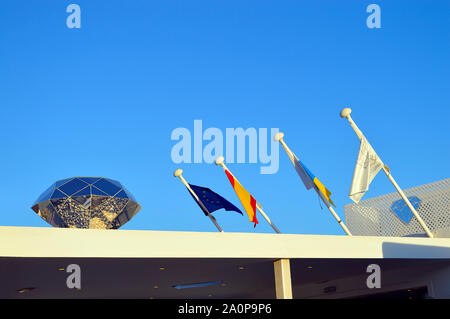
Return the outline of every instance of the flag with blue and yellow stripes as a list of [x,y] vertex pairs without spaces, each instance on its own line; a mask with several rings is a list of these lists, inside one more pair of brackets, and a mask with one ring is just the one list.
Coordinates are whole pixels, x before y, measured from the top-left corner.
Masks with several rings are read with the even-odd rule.
[[308,190],[314,188],[318,194],[322,199],[322,200],[327,206],[331,205],[335,206],[333,202],[330,197],[331,193],[319,180],[296,156],[293,152],[290,157],[293,164],[298,174],[302,180],[305,186]]

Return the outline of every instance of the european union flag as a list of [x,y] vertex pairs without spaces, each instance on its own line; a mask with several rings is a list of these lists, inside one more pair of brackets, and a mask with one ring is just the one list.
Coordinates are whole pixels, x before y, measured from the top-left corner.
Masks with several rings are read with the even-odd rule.
[[227,200],[213,191],[211,189],[190,184],[189,185],[191,189],[192,189],[202,203],[198,203],[194,196],[190,193],[195,200],[206,216],[208,216],[208,212],[203,209],[206,208],[211,214],[215,211],[223,208],[228,211],[234,211],[239,213],[242,215],[244,214],[235,206]]

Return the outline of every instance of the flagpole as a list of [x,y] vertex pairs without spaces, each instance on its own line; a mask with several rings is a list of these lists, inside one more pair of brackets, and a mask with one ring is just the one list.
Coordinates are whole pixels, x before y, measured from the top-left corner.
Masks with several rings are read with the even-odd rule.
[[[275,225],[266,214],[263,210],[261,204],[257,202],[256,207],[261,214],[273,229],[276,233],[281,233]],[[240,183],[239,181],[232,173],[224,163],[224,158],[223,156],[219,156],[215,161],[216,165],[220,165],[226,171],[227,171]]]
[[[294,155],[294,154],[287,145],[283,139],[284,137],[284,133],[280,132],[274,136],[275,141],[279,141],[283,147],[294,166],[295,168]],[[325,203],[327,207],[333,216],[342,228],[347,235],[352,236],[351,232],[349,230],[334,210],[332,206],[327,203]]]
[[[428,227],[412,205],[404,193],[394,179],[391,174],[389,168],[385,165],[383,165],[382,169],[388,178],[407,205],[422,227],[430,238],[434,237],[432,233]],[[349,122],[351,126],[354,130],[360,140],[365,138],[361,130],[357,126],[349,114],[353,111],[349,108],[342,109],[340,114],[341,118],[346,118]]]
[[182,175],[183,170],[182,169],[178,169],[174,171],[174,177],[179,177],[181,181],[202,207],[205,212],[207,212],[208,216],[212,222],[216,227],[219,231],[219,232],[223,232],[222,228],[219,226],[215,218],[207,209],[200,200],[197,195],[191,188],[187,182]]

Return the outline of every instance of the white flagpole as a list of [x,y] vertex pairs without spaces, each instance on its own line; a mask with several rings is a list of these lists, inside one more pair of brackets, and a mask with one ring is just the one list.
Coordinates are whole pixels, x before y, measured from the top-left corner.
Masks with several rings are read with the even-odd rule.
[[[280,232],[275,225],[264,212],[260,203],[258,203],[257,202],[256,207],[261,214],[269,224],[274,230],[276,233],[280,233]],[[220,165],[226,172],[226,170],[240,183],[238,180],[232,173],[224,163],[224,158],[223,156],[219,156],[215,161],[216,165]]]
[[[283,147],[291,161],[295,168],[294,154],[287,145],[283,139],[284,137],[284,133],[280,132],[274,136],[275,141],[279,141]],[[334,210],[332,206],[330,204],[326,203],[325,203],[327,207],[332,214],[333,216],[342,228],[347,235],[352,236],[351,232],[349,230]]]
[[[388,167],[385,164],[382,169],[390,181],[394,186],[411,211],[427,234],[430,238],[434,237],[430,230],[410,202],[404,193],[398,185],[392,176]],[[340,114],[341,118],[346,118],[349,122],[351,126],[354,130],[360,140],[365,138],[361,130],[356,126],[355,122],[351,118],[350,114],[352,110],[349,108],[343,108]]]
[[197,195],[191,188],[182,175],[183,170],[182,169],[178,169],[174,171],[174,177],[179,177],[181,181],[189,191],[194,197],[200,205],[201,205],[205,212],[207,212],[208,216],[216,227],[220,232],[223,232],[222,228],[219,226],[214,216],[210,213],[199,199]]

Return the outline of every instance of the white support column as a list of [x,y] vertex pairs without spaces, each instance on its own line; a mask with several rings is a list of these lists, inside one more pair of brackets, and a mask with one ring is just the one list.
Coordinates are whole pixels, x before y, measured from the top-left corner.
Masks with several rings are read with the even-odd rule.
[[276,297],[278,299],[292,299],[292,287],[291,280],[290,263],[290,259],[280,259],[275,261],[274,262],[274,275],[275,279]]

